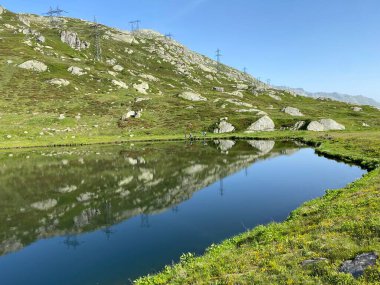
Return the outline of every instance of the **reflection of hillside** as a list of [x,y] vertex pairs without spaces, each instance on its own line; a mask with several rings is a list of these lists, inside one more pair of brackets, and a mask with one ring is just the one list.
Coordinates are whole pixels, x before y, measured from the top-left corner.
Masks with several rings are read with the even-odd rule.
[[[5,222],[1,224],[0,255],[15,251],[40,238],[58,235],[74,234],[109,226],[138,215],[142,215],[142,219],[148,215],[166,210],[188,199],[197,191],[252,164],[258,160],[294,151],[299,148],[292,143],[275,143],[271,141],[235,141],[221,140],[204,144],[186,145],[179,143],[141,144],[133,146],[116,146],[72,149],[58,152],[54,151],[23,152],[0,157],[0,218]],[[111,233],[108,227],[105,232]]]

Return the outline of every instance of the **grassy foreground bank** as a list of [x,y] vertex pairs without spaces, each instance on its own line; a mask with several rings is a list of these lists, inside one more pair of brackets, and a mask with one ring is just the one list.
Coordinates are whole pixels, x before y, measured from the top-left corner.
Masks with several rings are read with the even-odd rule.
[[[263,138],[280,137],[291,137],[301,139],[317,146],[317,151],[329,156],[357,163],[371,170],[366,176],[342,189],[333,191],[328,191],[324,197],[306,203],[292,213],[286,221],[257,227],[250,231],[225,241],[218,245],[212,245],[203,256],[196,257],[189,253],[182,256],[178,264],[166,267],[160,274],[144,277],[134,282],[139,285],[152,284],[380,284],[380,263],[367,269],[361,278],[355,279],[349,274],[340,273],[338,270],[343,261],[354,258],[358,254],[371,251],[380,252],[380,132],[342,132],[341,133],[319,134],[300,133],[300,134],[281,133],[259,134],[254,136]],[[308,266],[301,266],[302,260],[325,258],[327,260]]]

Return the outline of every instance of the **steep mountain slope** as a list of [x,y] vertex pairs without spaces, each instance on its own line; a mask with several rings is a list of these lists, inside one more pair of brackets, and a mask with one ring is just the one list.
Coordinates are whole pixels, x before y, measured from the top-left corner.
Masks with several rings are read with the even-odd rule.
[[132,33],[101,26],[99,28],[102,59],[94,62],[94,23],[72,18],[59,18],[59,28],[52,26],[49,18],[32,15],[19,15],[3,9],[0,16],[0,125],[0,135],[3,146],[33,145],[40,142],[57,143],[68,143],[82,141],[91,138],[128,138],[134,136],[172,134],[207,131],[245,131],[248,127],[266,114],[274,121],[275,129],[292,128],[301,118],[282,112],[284,106],[298,108],[304,115],[301,120],[307,122],[330,117],[349,129],[380,128],[379,110],[365,105],[360,111],[354,111],[352,105],[333,101],[323,101],[307,98],[271,88],[248,75],[224,65],[218,65],[215,61],[189,50],[184,46],[153,31],[143,30]]
[[282,86],[281,86],[276,87],[276,88],[288,91],[293,92],[299,95],[306,96],[314,98],[318,98],[322,97],[343,102],[360,105],[368,105],[380,108],[380,103],[373,99],[362,95],[353,95],[343,94],[335,92],[310,92],[306,91],[302,88],[293,88]]

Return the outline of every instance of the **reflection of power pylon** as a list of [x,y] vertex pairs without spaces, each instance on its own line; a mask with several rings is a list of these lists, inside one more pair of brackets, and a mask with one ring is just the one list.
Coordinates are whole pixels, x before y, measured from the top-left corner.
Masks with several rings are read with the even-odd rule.
[[245,168],[245,176],[248,176],[248,168]]
[[149,215],[147,214],[141,214],[141,227],[144,228],[150,228],[149,217]]
[[66,237],[64,241],[64,243],[69,249],[71,248],[75,250],[78,247],[83,243],[81,242],[79,242],[76,235],[70,235],[66,236]]
[[220,190],[220,196],[223,196],[224,194],[224,188],[223,179],[220,179],[220,187],[219,192]]
[[172,212],[177,213],[179,212],[179,208],[176,204],[176,206],[172,207]]
[[108,241],[113,233],[114,235],[114,231],[111,229],[111,225],[113,225],[114,219],[113,221],[112,209],[112,205],[110,202],[106,201],[105,200],[104,211],[104,215],[105,223],[107,226],[102,230],[105,234],[107,238]]

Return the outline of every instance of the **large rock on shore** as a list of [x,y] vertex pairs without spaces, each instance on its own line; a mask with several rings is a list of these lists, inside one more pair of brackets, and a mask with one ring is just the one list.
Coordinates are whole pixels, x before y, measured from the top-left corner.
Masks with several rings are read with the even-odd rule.
[[286,107],[282,109],[282,113],[283,112],[292,116],[304,116],[304,114],[300,112],[301,111],[297,108],[291,107]]
[[226,133],[233,132],[235,129],[235,127],[230,123],[223,119],[216,125],[218,126],[214,129],[214,133]]
[[48,67],[43,63],[36,60],[29,60],[17,66],[20,68],[34,71],[39,72],[44,72],[48,70]]
[[247,130],[246,129],[246,133],[262,131],[274,131],[275,127],[275,125],[272,119],[268,116],[264,116],[249,126]]
[[180,94],[179,93],[179,97],[185,99],[185,100],[194,101],[207,101],[207,98],[204,97],[196,93],[187,91]]
[[340,130],[345,130],[345,126],[341,124],[340,124],[335,121],[331,119],[322,119],[319,121],[313,121],[307,126],[307,130],[312,131],[317,131],[317,132],[321,131]]

